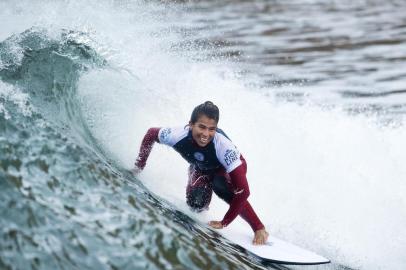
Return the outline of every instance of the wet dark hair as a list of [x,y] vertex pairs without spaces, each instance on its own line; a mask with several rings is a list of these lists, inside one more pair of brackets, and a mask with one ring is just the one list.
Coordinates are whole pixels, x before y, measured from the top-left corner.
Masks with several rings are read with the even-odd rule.
[[217,106],[213,103],[211,101],[207,101],[195,107],[191,115],[190,121],[192,124],[196,123],[199,117],[203,115],[207,116],[209,118],[215,120],[217,124],[219,120],[219,110]]

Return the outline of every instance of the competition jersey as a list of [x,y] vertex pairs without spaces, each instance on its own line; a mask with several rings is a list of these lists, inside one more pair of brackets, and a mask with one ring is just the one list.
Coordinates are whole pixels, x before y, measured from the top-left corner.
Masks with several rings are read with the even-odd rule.
[[239,151],[227,136],[221,129],[217,129],[213,139],[209,144],[204,147],[199,146],[193,141],[192,132],[187,125],[186,127],[161,128],[158,135],[159,143],[167,145],[172,147],[189,163],[196,166],[200,171],[213,171],[223,166],[227,173],[229,173],[242,164]]

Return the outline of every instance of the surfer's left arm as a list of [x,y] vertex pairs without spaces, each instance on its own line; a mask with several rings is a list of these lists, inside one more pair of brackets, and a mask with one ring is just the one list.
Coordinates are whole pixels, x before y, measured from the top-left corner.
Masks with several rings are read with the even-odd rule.
[[250,192],[246,176],[247,166],[245,161],[241,155],[237,162],[240,164],[237,166],[228,173],[230,177],[232,188],[233,196],[229,204],[229,208],[221,222],[211,222],[210,225],[215,228],[220,228],[225,227],[229,224],[238,216],[242,209],[245,205],[250,194]]
[[241,164],[229,173],[231,180],[234,195],[232,200],[231,200],[229,209],[226,213],[222,221],[212,221],[208,224],[212,227],[216,229],[221,229],[225,227],[229,224],[240,214],[250,225],[254,232],[253,244],[263,244],[267,241],[268,235],[269,235],[264,226],[247,200],[250,194],[247,178],[246,179],[247,166],[244,158],[240,155]]
[[221,229],[225,227],[233,221],[237,217],[247,201],[248,196],[249,197],[250,193],[246,176],[246,163],[244,162],[239,166],[229,173],[233,187],[233,191],[234,195],[230,203],[229,209],[226,213],[222,221],[210,221],[209,225],[216,229]]
[[231,180],[234,195],[230,203],[230,206],[223,219],[220,223],[225,227],[233,221],[238,215],[241,211],[247,201],[250,194],[250,192],[246,176],[246,163],[244,162],[239,166],[229,173]]

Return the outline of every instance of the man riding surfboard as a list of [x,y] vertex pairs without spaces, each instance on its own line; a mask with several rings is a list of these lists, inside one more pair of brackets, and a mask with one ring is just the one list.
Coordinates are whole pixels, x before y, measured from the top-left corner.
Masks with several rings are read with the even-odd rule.
[[219,109],[210,100],[194,108],[188,125],[184,127],[164,128],[150,128],[147,132],[142,141],[138,157],[135,163],[135,171],[139,172],[144,169],[149,155],[155,142],[167,145],[173,148],[189,163],[189,178],[186,190],[186,201],[192,210],[199,212],[208,208],[213,192],[222,199],[228,203],[230,207],[221,221],[210,221],[209,224],[212,228],[221,229],[227,226],[239,215],[250,225],[254,232],[253,244],[258,245],[265,244],[269,234],[251,206],[247,199],[250,193],[246,176],[247,164],[244,158],[232,142],[222,130],[217,127],[219,119]]

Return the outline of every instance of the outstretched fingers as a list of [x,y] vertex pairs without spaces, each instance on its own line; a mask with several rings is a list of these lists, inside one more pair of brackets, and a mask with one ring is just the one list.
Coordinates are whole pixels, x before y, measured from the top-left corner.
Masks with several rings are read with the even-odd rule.
[[210,221],[209,224],[212,228],[218,229],[222,229],[224,227],[221,222],[222,221]]
[[269,236],[268,232],[264,229],[260,229],[260,230],[255,231],[254,239],[253,240],[253,244],[256,245],[264,245],[267,241]]

